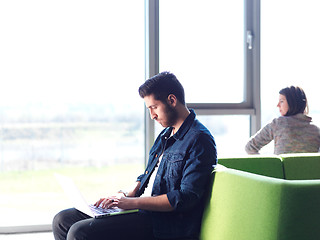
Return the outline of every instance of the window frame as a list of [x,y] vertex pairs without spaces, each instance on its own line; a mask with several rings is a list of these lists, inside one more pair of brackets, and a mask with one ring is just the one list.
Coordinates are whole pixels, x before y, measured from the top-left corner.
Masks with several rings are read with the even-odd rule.
[[[260,0],[244,0],[244,30],[243,34],[244,62],[244,101],[240,103],[187,103],[187,106],[194,109],[197,114],[202,115],[250,115],[250,136],[260,129],[261,125],[261,106],[260,101],[261,97],[260,90]],[[146,10],[146,22],[145,20],[146,38],[146,79],[153,76],[159,72],[159,0],[145,0]],[[145,112],[145,163],[147,163],[148,153],[155,139],[154,128],[154,121],[151,120],[146,109]],[[252,49],[249,49],[247,41],[248,39],[247,32],[251,31],[252,41]]]

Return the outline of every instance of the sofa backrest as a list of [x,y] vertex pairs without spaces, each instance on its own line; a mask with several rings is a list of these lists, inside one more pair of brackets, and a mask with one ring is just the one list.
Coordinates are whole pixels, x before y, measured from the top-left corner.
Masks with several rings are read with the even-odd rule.
[[215,174],[211,198],[209,204],[205,210],[203,218],[200,240],[257,240],[261,239],[268,240],[277,240],[278,217],[280,209],[279,203],[281,198],[281,186],[273,183],[280,179],[271,178],[232,169],[218,169]]
[[280,156],[282,159],[284,170],[285,179],[292,180],[301,180],[316,179],[320,179],[320,153],[296,153],[294,154],[284,154]]
[[299,240],[304,239],[313,240],[320,239],[320,229],[318,225],[320,221],[320,209],[318,205],[320,201],[320,180],[291,180],[277,179],[218,166],[215,174],[211,196],[209,203],[204,212],[200,240],[279,240]]
[[268,156],[252,155],[250,156],[245,156],[234,158],[224,158],[218,159],[218,163],[226,167],[239,170],[257,174],[271,177],[284,179],[284,175],[283,166],[281,160],[281,158],[277,156]]

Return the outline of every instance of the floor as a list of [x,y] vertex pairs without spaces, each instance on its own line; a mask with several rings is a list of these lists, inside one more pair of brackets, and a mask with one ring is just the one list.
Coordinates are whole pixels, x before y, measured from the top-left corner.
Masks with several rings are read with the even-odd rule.
[[0,240],[52,240],[54,239],[53,236],[52,232],[47,232],[43,233],[39,233],[21,234],[14,234],[0,235]]

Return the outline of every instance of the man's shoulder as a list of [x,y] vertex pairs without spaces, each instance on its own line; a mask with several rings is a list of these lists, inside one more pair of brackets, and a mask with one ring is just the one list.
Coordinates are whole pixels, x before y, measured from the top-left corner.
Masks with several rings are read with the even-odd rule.
[[199,121],[200,120],[195,119],[190,129],[193,131],[197,132],[198,134],[202,134],[212,136],[212,135],[209,129],[203,124]]
[[208,145],[209,144],[215,145],[215,141],[213,136],[208,128],[201,123],[200,121],[196,120],[194,122],[187,133],[185,137],[185,139],[189,139],[191,141],[195,141],[201,143],[205,143],[206,141]]

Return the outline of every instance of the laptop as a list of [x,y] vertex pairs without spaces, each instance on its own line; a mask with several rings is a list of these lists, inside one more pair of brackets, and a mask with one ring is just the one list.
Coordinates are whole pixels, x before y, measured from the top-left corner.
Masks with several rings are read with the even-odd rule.
[[105,209],[100,207],[96,207],[93,205],[89,205],[84,198],[72,179],[69,177],[59,174],[55,173],[54,175],[57,180],[64,191],[76,209],[92,217],[96,218],[100,218],[122,214],[134,213],[139,211],[139,209],[125,210],[120,208],[114,207],[116,208]]

